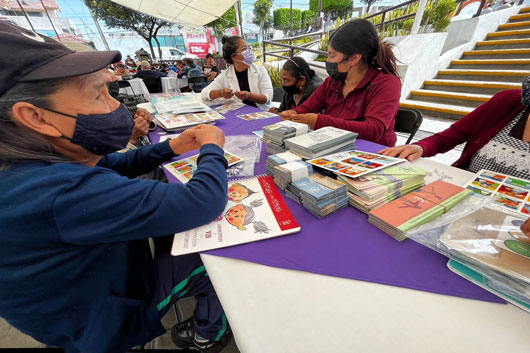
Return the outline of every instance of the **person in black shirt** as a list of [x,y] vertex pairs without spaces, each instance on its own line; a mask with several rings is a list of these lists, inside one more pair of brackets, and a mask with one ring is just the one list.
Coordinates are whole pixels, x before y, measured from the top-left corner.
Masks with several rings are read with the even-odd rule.
[[203,69],[203,76],[207,77],[207,81],[208,83],[214,80],[217,75],[219,72],[219,70],[215,64],[214,56],[210,53],[206,55],[206,64]]

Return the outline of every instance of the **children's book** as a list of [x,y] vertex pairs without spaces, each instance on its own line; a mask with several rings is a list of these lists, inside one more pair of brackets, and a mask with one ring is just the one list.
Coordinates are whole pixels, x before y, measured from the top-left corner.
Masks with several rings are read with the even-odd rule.
[[[175,161],[162,165],[167,170],[180,181],[183,183],[187,183],[193,176],[197,168],[197,162],[199,154],[193,156]],[[240,157],[235,155],[225,150],[224,156],[228,163],[229,167],[244,160]]]
[[470,195],[472,192],[463,188],[440,180],[438,180],[384,205],[374,209],[370,212],[368,221],[398,240],[401,241],[405,239],[405,233],[415,227],[428,222],[445,213],[455,205]]
[[259,111],[261,112],[256,112],[252,113],[237,115],[238,118],[249,121],[254,120],[267,119],[265,118],[277,117],[278,115],[273,113],[264,111]]
[[211,111],[202,113],[178,114],[155,114],[155,120],[159,126],[168,131],[174,132],[175,131],[182,131],[190,127],[201,124],[209,124],[213,123],[217,120],[224,119],[224,116],[214,111]]
[[351,178],[356,178],[396,164],[405,162],[404,159],[395,158],[372,153],[355,150],[340,152],[314,159],[307,162],[324,169],[336,174],[347,176]]
[[175,256],[219,248],[276,237],[298,232],[301,228],[292,214],[270,176],[266,175],[235,181],[229,184],[228,193],[228,203],[222,214],[215,220],[209,224],[187,231],[175,234],[171,254]]
[[507,212],[526,216],[530,216],[530,180],[528,180],[486,170],[481,170],[468,181],[465,187],[473,192],[473,196],[481,198],[492,197],[489,206]]
[[498,210],[485,207],[455,221],[440,238],[440,242],[453,251],[480,264],[530,284],[530,238],[519,229],[525,217],[518,217]]
[[453,272],[457,274],[467,280],[501,298],[525,311],[530,312],[530,304],[526,303],[523,301],[501,290],[496,286],[494,282],[489,281],[484,275],[471,267],[467,266],[460,262],[453,259],[450,259],[447,264],[447,267]]

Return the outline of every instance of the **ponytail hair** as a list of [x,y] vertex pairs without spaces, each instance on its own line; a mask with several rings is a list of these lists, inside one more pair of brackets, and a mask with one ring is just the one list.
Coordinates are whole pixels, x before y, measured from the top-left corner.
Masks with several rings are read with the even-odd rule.
[[371,68],[381,69],[384,73],[398,76],[397,65],[397,60],[392,50],[392,45],[381,41],[374,26],[370,21],[363,19],[356,19],[346,23],[337,29],[330,38],[330,46],[335,50],[349,57],[355,54],[361,54],[364,62]]

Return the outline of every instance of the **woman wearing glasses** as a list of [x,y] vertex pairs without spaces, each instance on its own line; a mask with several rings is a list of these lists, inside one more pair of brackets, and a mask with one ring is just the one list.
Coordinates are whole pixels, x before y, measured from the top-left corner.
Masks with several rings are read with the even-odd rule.
[[282,71],[282,84],[285,92],[282,98],[282,101],[279,108],[271,108],[269,111],[276,113],[284,111],[289,109],[293,109],[297,106],[305,102],[322,83],[323,81],[320,77],[316,75],[314,70],[312,70],[304,59],[300,57],[295,57],[289,59],[284,63]]
[[219,98],[229,98],[236,97],[244,103],[258,108],[264,110],[268,110],[273,94],[273,89],[271,80],[265,68],[254,64],[255,57],[251,47],[247,45],[244,39],[238,36],[229,37],[225,36],[222,40],[223,46],[223,56],[226,62],[231,65],[219,75],[215,79],[214,81],[201,92],[202,98],[207,100]]
[[331,126],[359,133],[360,138],[378,143],[387,146],[394,146],[396,142],[396,136],[394,130],[395,118],[398,110],[401,90],[401,83],[397,73],[396,60],[390,46],[380,40],[374,26],[369,21],[361,19],[348,22],[336,30],[330,39],[328,50],[329,54],[326,64],[326,69],[330,77],[319,87],[307,101],[291,110],[287,110],[281,113],[282,119],[308,124],[312,130],[327,126]]

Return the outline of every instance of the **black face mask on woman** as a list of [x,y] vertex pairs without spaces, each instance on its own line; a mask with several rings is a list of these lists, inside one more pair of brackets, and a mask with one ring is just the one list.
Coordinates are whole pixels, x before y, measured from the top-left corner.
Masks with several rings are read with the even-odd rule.
[[300,88],[297,86],[298,82],[298,79],[293,85],[287,86],[282,86],[285,92],[289,94],[294,95],[300,92]]
[[348,72],[339,72],[338,70],[338,66],[342,61],[338,63],[326,62],[326,70],[329,76],[333,79],[337,81],[345,81],[345,80],[347,76]]

